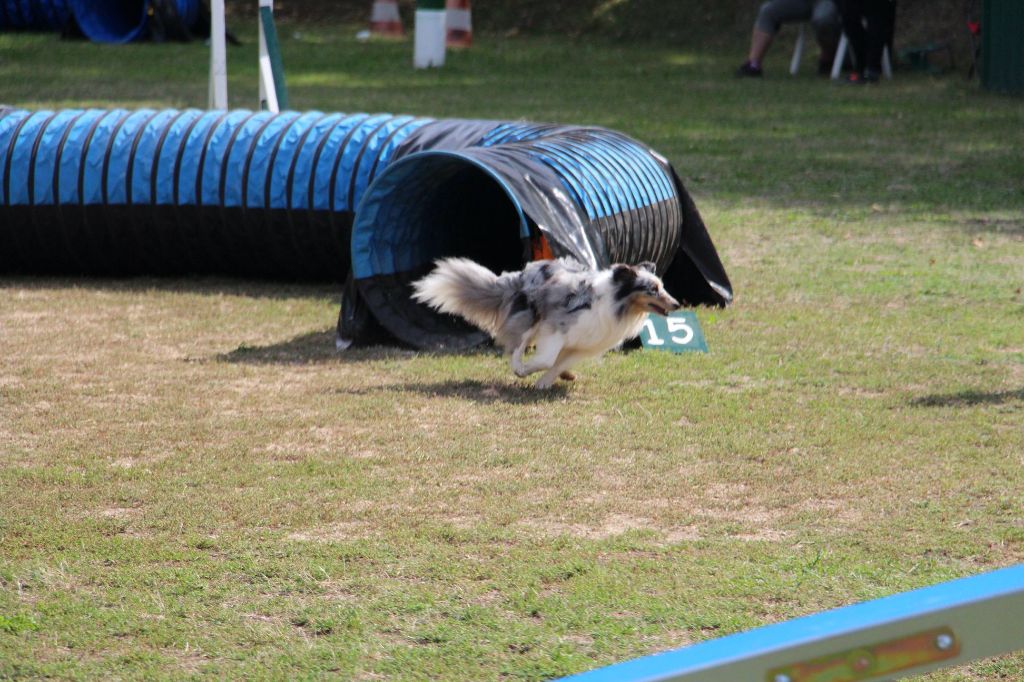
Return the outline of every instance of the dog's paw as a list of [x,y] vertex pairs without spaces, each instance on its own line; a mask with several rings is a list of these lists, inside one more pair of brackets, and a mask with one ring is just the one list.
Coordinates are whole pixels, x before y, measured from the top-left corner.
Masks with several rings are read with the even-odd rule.
[[546,390],[552,388],[554,384],[554,377],[550,378],[544,377],[535,383],[534,387],[539,390]]

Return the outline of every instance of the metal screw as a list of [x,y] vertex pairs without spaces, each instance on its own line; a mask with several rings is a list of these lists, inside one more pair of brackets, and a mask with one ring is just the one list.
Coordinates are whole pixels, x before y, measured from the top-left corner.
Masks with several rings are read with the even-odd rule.
[[944,651],[950,649],[953,645],[954,641],[952,636],[944,633],[937,636],[935,642],[937,648]]
[[779,673],[774,676],[774,682],[791,682],[791,679],[789,675],[783,673]]

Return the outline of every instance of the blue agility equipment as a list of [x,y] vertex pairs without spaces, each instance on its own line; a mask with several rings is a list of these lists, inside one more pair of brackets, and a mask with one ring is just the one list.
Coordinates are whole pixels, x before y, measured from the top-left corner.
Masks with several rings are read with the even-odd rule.
[[85,37],[94,42],[109,43],[127,43],[150,36],[153,17],[159,17],[161,24],[160,31],[183,37],[205,22],[203,0],[0,0],[0,31],[8,29],[23,30],[62,30],[73,20]]
[[965,578],[776,624],[564,678],[564,682],[746,682],[855,682],[908,676],[1024,648],[1024,564],[976,576]]
[[72,0],[0,0],[0,31],[8,29],[23,30],[59,30],[64,27],[71,15],[71,8]]
[[453,255],[471,257],[496,271],[516,269],[538,257],[572,256],[597,269],[615,262],[655,261],[671,294],[690,304],[726,305],[732,298],[731,286],[696,207],[666,159],[636,140],[603,128],[357,113],[219,111],[142,109],[33,111],[0,109],[0,271],[107,275],[213,273],[249,276],[348,281],[339,333],[349,341],[371,333],[378,322],[393,336],[417,347],[469,347],[487,339],[480,331],[409,301],[409,284],[430,269],[435,258]]

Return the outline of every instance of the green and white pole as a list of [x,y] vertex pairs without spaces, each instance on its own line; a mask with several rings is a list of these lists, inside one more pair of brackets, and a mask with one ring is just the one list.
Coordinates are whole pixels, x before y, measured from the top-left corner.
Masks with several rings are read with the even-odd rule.
[[288,107],[287,89],[285,83],[283,63],[273,17],[273,0],[259,0],[259,100],[261,109],[277,112]]
[[445,60],[446,39],[445,0],[417,0],[417,7],[415,15],[414,50],[413,64],[415,68],[442,67]]
[[224,0],[211,0],[210,5],[211,18],[210,37],[210,44],[211,45],[208,96],[208,108],[213,109],[226,110],[228,105],[226,50],[225,36],[226,32],[224,6]]

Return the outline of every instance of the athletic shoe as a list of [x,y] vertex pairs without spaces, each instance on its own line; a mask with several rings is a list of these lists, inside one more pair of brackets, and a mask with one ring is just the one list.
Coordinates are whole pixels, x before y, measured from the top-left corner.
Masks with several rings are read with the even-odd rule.
[[854,85],[863,85],[877,83],[879,80],[879,76],[877,73],[867,69],[863,74],[856,71],[852,72],[843,83]]
[[763,71],[761,67],[755,66],[748,61],[746,61],[737,69],[736,74],[737,77],[759,77],[763,76]]

